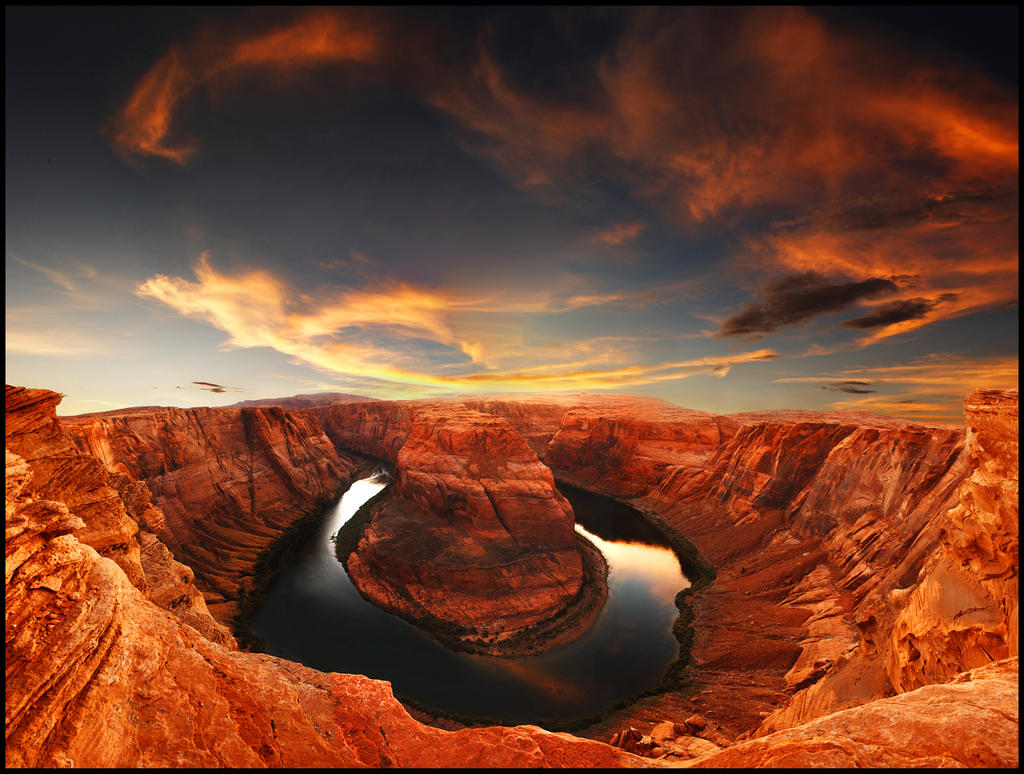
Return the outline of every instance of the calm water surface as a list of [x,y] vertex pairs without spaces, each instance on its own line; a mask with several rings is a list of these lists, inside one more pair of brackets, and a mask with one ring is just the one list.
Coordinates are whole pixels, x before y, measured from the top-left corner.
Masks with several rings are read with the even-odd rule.
[[280,573],[252,620],[252,631],[264,639],[268,652],[328,672],[356,673],[392,682],[395,694],[460,715],[491,718],[505,722],[539,722],[545,719],[570,720],[606,710],[621,699],[658,684],[665,668],[678,654],[678,644],[670,630],[677,614],[673,599],[678,591],[689,585],[674,554],[635,510],[607,498],[576,490],[566,491],[576,515],[577,530],[601,550],[609,564],[609,597],[593,628],[575,641],[535,656],[506,659],[450,651],[406,621],[379,609],[361,597],[335,556],[332,537],[365,501],[389,484],[386,471],[353,483],[317,531],[295,544],[283,555]]

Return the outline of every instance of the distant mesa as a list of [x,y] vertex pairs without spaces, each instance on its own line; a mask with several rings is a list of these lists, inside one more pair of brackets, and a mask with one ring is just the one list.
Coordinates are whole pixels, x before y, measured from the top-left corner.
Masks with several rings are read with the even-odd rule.
[[275,407],[295,409],[327,405],[337,403],[353,403],[374,402],[378,399],[369,397],[345,393],[326,392],[322,393],[301,394],[288,397],[258,399],[241,401],[230,405],[231,408],[242,407]]

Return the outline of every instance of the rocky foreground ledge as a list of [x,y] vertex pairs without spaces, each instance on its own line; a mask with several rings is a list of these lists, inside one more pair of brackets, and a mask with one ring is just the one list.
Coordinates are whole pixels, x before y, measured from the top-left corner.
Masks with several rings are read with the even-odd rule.
[[[670,693],[626,709],[584,733],[620,742],[631,724],[644,736],[669,723],[663,746],[626,750],[529,726],[445,731],[419,724],[394,700],[388,684],[352,675],[325,674],[270,656],[239,652],[202,605],[206,574],[171,560],[160,519],[164,508],[194,501],[181,518],[199,521],[245,573],[229,538],[251,521],[273,531],[260,506],[284,495],[310,507],[319,495],[301,459],[310,438],[356,439],[397,457],[420,405],[379,403],[318,407],[295,412],[252,409],[275,430],[261,447],[240,414],[198,409],[180,423],[169,409],[130,410],[142,426],[147,412],[168,415],[149,433],[118,434],[117,414],[56,420],[57,394],[8,387],[5,574],[6,763],[10,766],[755,766],[789,765],[1016,766],[1018,762],[1017,583],[1018,422],[1016,392],[976,391],[964,401],[968,432],[845,415],[688,417],[650,400],[630,417],[629,399],[594,396],[478,401],[469,408],[501,416],[536,450],[559,449],[558,475],[583,483],[601,480],[691,538],[719,575],[695,600],[694,694]],[[244,464],[217,465],[179,447],[180,429],[198,422],[226,430],[197,435],[220,455],[252,449],[252,463],[268,473],[253,490]],[[212,517],[186,487],[150,490],[192,465],[203,465],[222,510]],[[717,731],[709,741],[688,719],[697,712]],[[572,469],[572,443],[588,464]],[[617,475],[603,479],[602,464],[619,465]]]

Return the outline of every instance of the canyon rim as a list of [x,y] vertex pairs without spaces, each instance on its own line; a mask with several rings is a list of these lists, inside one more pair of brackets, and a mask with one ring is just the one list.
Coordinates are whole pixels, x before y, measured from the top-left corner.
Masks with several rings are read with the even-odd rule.
[[1014,7],[94,7],[6,8],[5,764],[10,767],[575,767],[1018,767],[1019,737],[1018,99],[1020,10]]

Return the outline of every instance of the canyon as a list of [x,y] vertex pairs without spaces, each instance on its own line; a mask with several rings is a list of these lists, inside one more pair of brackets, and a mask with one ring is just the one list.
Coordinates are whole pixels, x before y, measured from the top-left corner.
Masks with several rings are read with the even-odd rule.
[[[6,648],[8,765],[183,766],[405,765],[409,766],[1017,765],[1018,408],[1016,391],[976,390],[964,400],[966,427],[929,426],[868,414],[777,411],[718,416],[632,396],[551,394],[419,401],[357,401],[187,409],[148,407],[57,419],[55,392],[7,386]],[[508,619],[510,632],[549,616],[580,588],[579,551],[553,478],[626,501],[689,542],[714,569],[714,578],[687,598],[693,617],[686,688],[675,686],[619,710],[571,735],[528,726],[442,730],[431,718],[410,715],[381,680],[321,672],[271,656],[239,650],[228,628],[252,583],[258,557],[295,522],[330,503],[366,463],[366,456],[396,464],[395,495],[373,515],[350,567],[369,597],[397,609],[413,598],[451,621]],[[460,544],[479,559],[461,579],[434,556],[401,568],[410,527],[453,546],[453,522],[473,538]],[[513,587],[499,610],[468,591],[481,582]],[[479,572],[507,549],[511,553],[500,572]],[[544,594],[522,583],[541,566]]]

